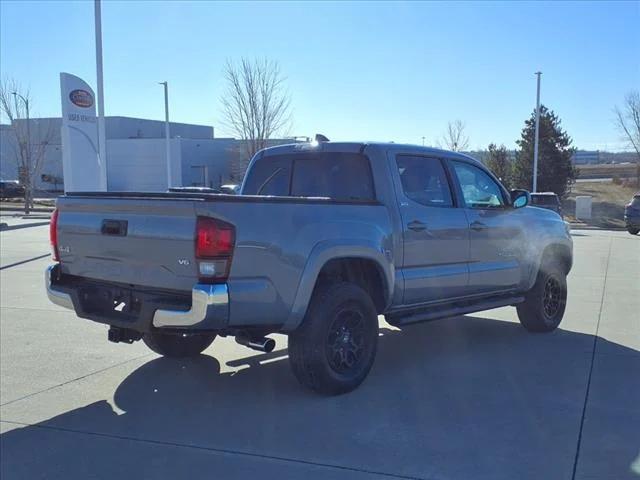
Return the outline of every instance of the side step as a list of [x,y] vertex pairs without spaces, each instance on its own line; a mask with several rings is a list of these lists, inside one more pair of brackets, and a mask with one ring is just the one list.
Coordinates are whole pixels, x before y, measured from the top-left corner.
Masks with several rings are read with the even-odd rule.
[[507,297],[494,298],[478,302],[457,302],[445,304],[426,306],[408,311],[404,312],[400,311],[390,313],[385,315],[386,320],[392,325],[399,326],[461,315],[507,306],[518,304],[524,301],[524,296],[511,296]]

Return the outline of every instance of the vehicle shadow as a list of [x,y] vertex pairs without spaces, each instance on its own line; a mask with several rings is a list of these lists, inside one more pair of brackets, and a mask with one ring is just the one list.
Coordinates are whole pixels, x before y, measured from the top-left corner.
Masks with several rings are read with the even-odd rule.
[[[12,430],[0,436],[3,478],[85,478],[89,477],[158,478],[201,476],[205,470],[220,478],[266,476],[264,456],[412,477],[443,479],[571,479],[578,437],[583,436],[577,477],[633,479],[630,466],[638,456],[640,444],[640,381],[640,352],[600,339],[592,376],[589,404],[582,434],[580,427],[591,363],[594,336],[560,330],[548,335],[529,334],[516,323],[469,316],[413,326],[401,332],[382,327],[376,362],[367,381],[353,393],[336,397],[322,397],[302,389],[291,375],[285,350],[251,356],[229,363],[238,371],[223,374],[214,347],[195,359],[180,361],[158,358],[145,363],[123,380],[114,394],[115,411],[107,401],[96,402],[31,426]],[[230,451],[243,453],[241,470],[225,470]],[[325,469],[322,478],[350,478],[356,471]],[[292,478],[301,464],[284,464]]]

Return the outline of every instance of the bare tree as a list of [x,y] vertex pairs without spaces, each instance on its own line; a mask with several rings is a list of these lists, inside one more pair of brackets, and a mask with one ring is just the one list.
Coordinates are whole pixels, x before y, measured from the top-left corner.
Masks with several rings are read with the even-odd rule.
[[244,141],[246,150],[244,153],[250,158],[259,150],[266,147],[269,139],[278,134],[285,134],[290,124],[290,98],[285,89],[284,78],[277,62],[265,59],[261,60],[251,60],[243,58],[237,64],[229,60],[226,62],[224,74],[227,85],[227,91],[221,100],[224,118],[224,126],[234,135]]
[[13,80],[5,80],[0,85],[0,113],[10,123],[15,142],[9,142],[11,155],[14,159],[18,173],[18,179],[25,189],[25,213],[28,214],[33,206],[33,194],[35,179],[39,172],[48,144],[53,140],[55,132],[50,121],[43,123],[33,121],[30,117],[30,109],[33,105],[29,92],[23,89]]
[[469,137],[465,134],[466,127],[465,123],[459,120],[452,122],[448,122],[447,130],[438,143],[439,146],[454,151],[463,151],[467,149],[469,145]]
[[625,100],[622,109],[616,106],[614,110],[615,114],[615,124],[623,135],[623,138],[626,142],[629,148],[632,148],[636,152],[637,174],[637,183],[640,187],[640,93],[636,90],[632,90],[625,96]]

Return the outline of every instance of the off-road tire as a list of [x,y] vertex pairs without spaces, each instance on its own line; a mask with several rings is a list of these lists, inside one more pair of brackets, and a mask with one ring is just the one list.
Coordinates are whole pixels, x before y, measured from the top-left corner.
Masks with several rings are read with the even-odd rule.
[[531,332],[551,332],[558,327],[563,317],[566,308],[567,294],[566,272],[561,261],[557,258],[549,256],[543,259],[533,288],[526,294],[524,302],[517,305],[517,311],[519,319],[524,328]]
[[154,352],[169,358],[180,358],[193,357],[198,355],[208,347],[209,347],[214,340],[216,336],[215,334],[173,334],[165,333],[156,330],[145,333],[142,338],[143,342]]
[[361,288],[354,284],[342,282],[330,284],[320,285],[316,288],[304,319],[300,327],[289,335],[288,346],[290,365],[295,376],[301,384],[321,394],[334,395],[346,393],[358,387],[364,380],[372,367],[376,353],[378,337],[378,323],[376,309],[369,295]]

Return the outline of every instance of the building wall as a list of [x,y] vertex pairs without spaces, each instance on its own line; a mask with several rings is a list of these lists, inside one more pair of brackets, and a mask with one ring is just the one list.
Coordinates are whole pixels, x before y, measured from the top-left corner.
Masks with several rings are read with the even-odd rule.
[[230,168],[235,140],[229,139],[196,140],[180,138],[182,165],[182,176],[183,186],[198,186],[217,187],[226,183],[230,183]]
[[[156,192],[167,190],[166,150],[164,139],[109,139],[107,143],[107,185],[109,191],[136,191]],[[173,178],[180,179],[181,152],[180,139],[171,139],[170,144],[173,169]]]

